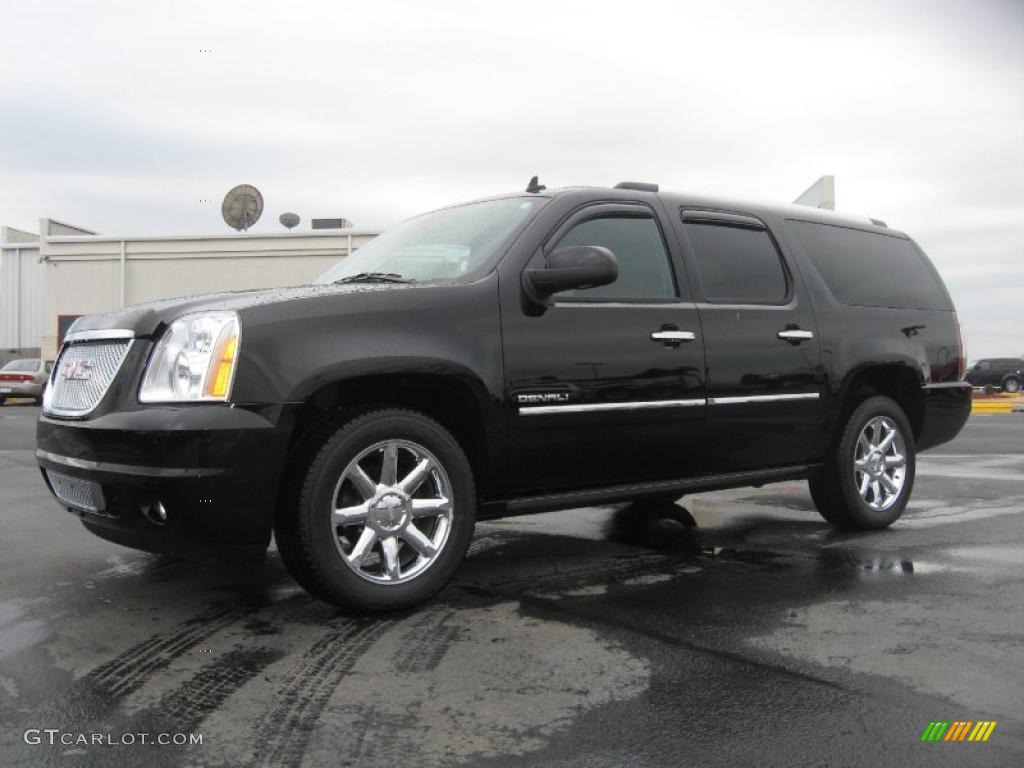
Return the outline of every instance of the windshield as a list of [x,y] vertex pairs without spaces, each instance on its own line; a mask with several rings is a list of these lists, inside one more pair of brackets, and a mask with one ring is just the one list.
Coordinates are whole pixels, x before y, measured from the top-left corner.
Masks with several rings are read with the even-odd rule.
[[0,370],[12,372],[36,372],[39,368],[41,360],[25,359],[15,360],[9,362]]
[[497,255],[523,221],[539,208],[544,200],[536,197],[515,197],[472,203],[436,211],[410,219],[376,238],[339,262],[314,282],[324,284],[341,281],[406,280],[418,282],[459,279],[483,266]]

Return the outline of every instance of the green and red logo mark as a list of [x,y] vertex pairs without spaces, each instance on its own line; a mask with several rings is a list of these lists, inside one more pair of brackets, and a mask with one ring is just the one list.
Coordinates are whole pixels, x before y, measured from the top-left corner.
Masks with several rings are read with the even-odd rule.
[[921,742],[936,742],[940,741],[953,742],[960,742],[964,741],[979,742],[988,741],[998,721],[933,721],[928,724],[921,737]]

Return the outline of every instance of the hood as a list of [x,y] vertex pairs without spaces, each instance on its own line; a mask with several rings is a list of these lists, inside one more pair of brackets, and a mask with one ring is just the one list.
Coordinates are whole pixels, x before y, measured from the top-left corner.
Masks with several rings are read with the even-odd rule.
[[398,290],[414,290],[430,284],[380,283],[359,283],[355,284],[309,285],[291,287],[216,293],[161,300],[134,305],[98,314],[80,317],[73,325],[72,331],[123,329],[131,330],[139,337],[150,337],[182,315],[208,310],[229,310],[240,311],[248,308],[270,304],[344,294],[383,293]]

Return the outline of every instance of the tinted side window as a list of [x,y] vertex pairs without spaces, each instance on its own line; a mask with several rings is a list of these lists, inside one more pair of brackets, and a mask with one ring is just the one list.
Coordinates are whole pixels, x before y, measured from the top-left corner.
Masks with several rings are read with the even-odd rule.
[[668,300],[677,297],[668,254],[657,223],[650,217],[611,216],[587,220],[576,225],[559,241],[556,247],[583,245],[603,246],[610,249],[617,258],[619,271],[617,280],[609,285],[563,292],[556,295],[556,299],[573,298],[592,300]]
[[740,303],[777,303],[785,299],[787,292],[786,276],[774,243],[766,230],[730,226],[718,224],[692,222],[684,226],[692,247],[705,298],[711,301],[728,301]]
[[788,224],[835,298],[846,305],[952,310],[952,306],[938,278],[911,241],[900,236],[886,235],[830,225],[791,220]]

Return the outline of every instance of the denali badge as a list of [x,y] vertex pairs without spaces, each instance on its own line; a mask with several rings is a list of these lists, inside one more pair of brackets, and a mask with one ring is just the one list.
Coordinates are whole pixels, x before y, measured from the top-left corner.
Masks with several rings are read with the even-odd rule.
[[562,392],[560,393],[547,393],[521,394],[517,395],[517,403],[522,404],[551,403],[565,403],[570,401],[571,394]]
[[66,380],[91,380],[91,372],[93,365],[91,360],[83,359],[66,363],[63,372],[63,378]]

